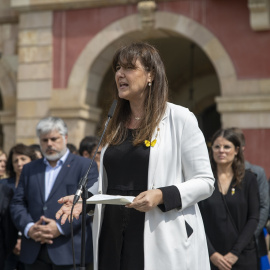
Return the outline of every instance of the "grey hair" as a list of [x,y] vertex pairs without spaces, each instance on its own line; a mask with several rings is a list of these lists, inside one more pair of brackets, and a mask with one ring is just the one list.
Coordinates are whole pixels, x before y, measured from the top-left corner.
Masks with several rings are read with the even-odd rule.
[[55,117],[48,117],[39,121],[38,125],[37,123],[36,132],[38,137],[43,134],[47,134],[55,130],[57,131],[63,136],[67,135],[68,133],[67,125],[65,123],[61,118]]

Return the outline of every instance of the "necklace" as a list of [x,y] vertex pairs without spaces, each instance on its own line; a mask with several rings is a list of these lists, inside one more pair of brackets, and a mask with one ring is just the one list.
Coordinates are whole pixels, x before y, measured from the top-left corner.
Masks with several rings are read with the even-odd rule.
[[141,117],[134,117],[134,119],[138,121],[139,119],[140,121]]
[[[217,184],[218,182],[219,192],[220,190],[221,194],[226,195],[229,191],[231,183],[231,181],[228,186],[224,185],[226,186],[223,185],[223,187],[218,179],[217,180]],[[233,186],[231,189],[231,193],[232,197],[234,195],[236,190],[235,189]]]

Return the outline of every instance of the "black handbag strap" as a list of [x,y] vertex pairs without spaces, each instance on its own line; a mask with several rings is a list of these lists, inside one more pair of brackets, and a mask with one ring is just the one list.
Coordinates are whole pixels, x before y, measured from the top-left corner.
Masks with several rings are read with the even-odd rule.
[[239,230],[238,230],[236,225],[232,217],[226,201],[225,196],[226,195],[224,195],[221,193],[220,192],[222,199],[222,200],[225,206],[226,212],[227,212],[230,219],[236,232],[238,233],[236,234],[239,234]]

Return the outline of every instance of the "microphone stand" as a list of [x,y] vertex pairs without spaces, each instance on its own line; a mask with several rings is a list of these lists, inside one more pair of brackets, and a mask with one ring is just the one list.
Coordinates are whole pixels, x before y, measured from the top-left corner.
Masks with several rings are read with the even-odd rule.
[[86,242],[85,238],[86,234],[86,203],[88,192],[87,194],[87,189],[86,184],[84,187],[83,185],[82,196],[82,223],[81,228],[82,232],[81,233],[81,261],[79,270],[85,270],[85,250]]
[[77,203],[81,195],[82,199],[82,210],[81,239],[81,262],[79,270],[85,270],[85,250],[86,220],[86,201],[88,197],[87,184],[88,179],[88,175],[92,166],[93,162],[95,159],[97,152],[99,148],[104,135],[110,120],[112,117],[117,104],[117,100],[114,100],[113,104],[112,104],[108,114],[108,118],[105,124],[105,126],[99,142],[96,148],[96,150],[93,157],[89,167],[85,175],[80,181],[78,187],[79,185],[79,187],[74,197],[73,206]]

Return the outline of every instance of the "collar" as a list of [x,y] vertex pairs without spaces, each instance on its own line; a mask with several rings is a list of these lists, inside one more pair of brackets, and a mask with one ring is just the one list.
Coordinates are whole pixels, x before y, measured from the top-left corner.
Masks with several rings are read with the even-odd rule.
[[[67,149],[67,150],[65,154],[57,161],[56,167],[60,166],[60,165],[64,164],[64,163],[66,160],[70,152],[68,148]],[[47,159],[44,157],[43,161],[46,166],[51,166]]]

